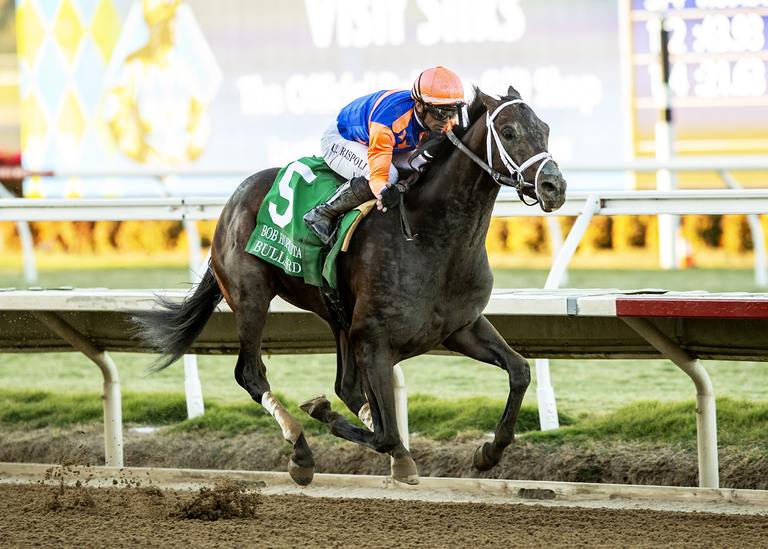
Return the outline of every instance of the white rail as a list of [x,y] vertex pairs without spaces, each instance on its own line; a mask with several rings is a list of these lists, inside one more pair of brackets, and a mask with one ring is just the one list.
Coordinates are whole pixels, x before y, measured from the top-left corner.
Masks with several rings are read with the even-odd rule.
[[0,221],[114,221],[137,220],[208,220],[218,218],[228,199],[224,197],[209,197],[179,198],[164,197],[158,198],[108,199],[28,199],[12,198],[0,199]]
[[661,170],[668,170],[678,172],[752,171],[768,172],[768,155],[716,156],[702,156],[678,157],[663,161],[650,158],[626,161],[591,163],[577,162],[565,163],[560,166],[563,173],[578,172],[653,172]]
[[[652,191],[606,191],[591,193],[578,192],[570,193],[566,202],[557,212],[545,213],[538,208],[523,205],[514,192],[501,192],[492,215],[499,217],[530,216],[560,217],[580,215],[589,197],[594,196],[600,200],[599,215],[712,214],[768,214],[768,189],[717,189],[713,190],[684,190],[664,192]],[[217,218],[227,201],[227,197],[193,197],[188,198],[98,199],[36,199],[0,198],[0,221],[87,221],[112,220],[204,220]]]
[[714,189],[712,190],[682,190],[662,192],[656,191],[602,191],[590,193],[580,192],[569,193],[565,204],[557,212],[545,213],[538,208],[525,206],[517,198],[515,193],[502,192],[497,200],[493,215],[500,217],[527,216],[577,216],[581,214],[590,197],[595,197],[600,201],[598,215],[647,215],[666,214],[687,215],[691,214],[711,215],[734,214],[768,214],[768,189]]
[[[571,161],[559,164],[563,173],[578,172],[655,172],[662,169],[666,169],[679,172],[684,171],[693,172],[716,171],[768,171],[768,155],[711,156],[676,157],[666,161],[661,161],[651,158],[642,158],[631,161],[601,162],[600,163]],[[150,177],[160,179],[172,177],[183,177],[235,179],[242,178],[257,171],[251,166],[203,169],[189,168],[162,170],[155,168],[144,168],[120,171],[112,170],[89,170],[85,169],[69,170],[60,170],[43,174],[47,177],[72,178],[80,177],[85,178],[123,178]]]
[[[501,192],[492,215],[499,217],[530,216],[578,216],[583,221],[575,223],[554,265],[561,273],[557,279],[559,284],[574,253],[594,215],[617,215],[700,214],[704,215],[739,214],[756,215],[768,213],[768,190],[693,190],[663,192],[651,191],[632,191],[589,193],[572,193],[559,211],[547,214],[536,207],[529,207],[521,203],[514,193]],[[216,219],[228,199],[223,197],[195,197],[191,198],[98,199],[32,199],[0,198],[0,221],[26,222],[39,221],[157,220],[179,220],[183,221]],[[768,280],[768,268],[766,264],[764,235],[760,229],[753,230],[753,242],[755,250],[755,277],[758,287],[765,287]],[[31,244],[24,240],[25,273],[35,272],[33,251],[25,249]],[[548,279],[554,281],[552,273]]]

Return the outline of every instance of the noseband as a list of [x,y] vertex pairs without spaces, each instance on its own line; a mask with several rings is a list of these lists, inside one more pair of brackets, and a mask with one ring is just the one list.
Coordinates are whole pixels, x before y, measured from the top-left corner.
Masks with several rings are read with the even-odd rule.
[[[484,161],[463,144],[451,129],[446,134],[449,140],[460,150],[490,175],[497,184],[514,188],[517,192],[522,202],[530,206],[538,204],[540,200],[537,188],[538,178],[545,164],[552,160],[552,155],[545,151],[532,156],[520,165],[515,162],[507,152],[502,144],[493,122],[501,110],[511,105],[524,103],[520,98],[500,104],[492,113],[488,112],[486,118],[486,140],[487,162]],[[500,159],[510,173],[509,177],[493,169],[493,145],[494,141],[498,150]],[[540,161],[533,184],[524,180],[524,170]],[[534,202],[526,202],[524,197],[533,194]]]

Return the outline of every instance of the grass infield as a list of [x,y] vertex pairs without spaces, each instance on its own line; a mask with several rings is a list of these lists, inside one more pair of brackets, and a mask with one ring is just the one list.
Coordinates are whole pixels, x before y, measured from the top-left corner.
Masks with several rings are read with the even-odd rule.
[[[534,406],[524,405],[518,420],[517,432],[528,441],[585,445],[597,442],[645,442],[674,444],[693,448],[696,444],[695,406],[693,402],[662,403],[655,401],[639,401],[605,414],[584,416],[577,418],[560,413],[561,430],[538,433],[538,415]],[[165,393],[126,393],[123,397],[124,422],[135,425],[172,426],[172,431],[208,433],[221,437],[228,437],[257,431],[270,432],[278,429],[273,419],[261,407],[251,403],[222,404],[207,401],[205,415],[191,420],[186,420],[186,407],[183,394]],[[18,429],[64,427],[101,422],[102,406],[97,394],[62,394],[36,390],[4,390],[0,391],[0,426]],[[472,397],[450,400],[424,395],[413,395],[409,401],[409,424],[411,433],[437,440],[451,439],[460,434],[479,434],[492,432],[504,408],[504,401],[481,397]],[[768,423],[768,403],[758,403],[722,398],[717,401],[720,446],[751,446],[768,450],[765,427]],[[304,424],[306,432],[314,435],[327,434],[327,428],[301,412],[296,404],[288,402],[287,409]],[[358,421],[336,400],[333,406],[359,425]]]

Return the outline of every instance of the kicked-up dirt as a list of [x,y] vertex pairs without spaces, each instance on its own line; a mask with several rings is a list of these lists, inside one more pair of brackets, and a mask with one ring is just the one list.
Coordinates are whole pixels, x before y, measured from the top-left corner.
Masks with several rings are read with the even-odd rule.
[[768,516],[725,515],[651,511],[463,503],[444,503],[383,500],[330,499],[301,496],[261,496],[256,489],[229,484],[193,492],[164,491],[154,487],[89,488],[86,483],[68,487],[55,481],[33,485],[0,485],[0,538],[4,547],[204,547],[497,547],[571,547],[580,546],[625,547],[762,547],[768,539]]

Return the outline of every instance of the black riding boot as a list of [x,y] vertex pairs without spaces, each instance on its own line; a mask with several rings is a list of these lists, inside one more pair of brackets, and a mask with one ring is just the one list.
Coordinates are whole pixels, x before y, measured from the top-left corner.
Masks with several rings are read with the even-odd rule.
[[341,185],[331,197],[307,213],[303,218],[308,227],[315,233],[324,245],[328,245],[333,237],[336,227],[336,221],[339,216],[367,201],[375,198],[369,187],[368,180],[363,177],[357,177]]

